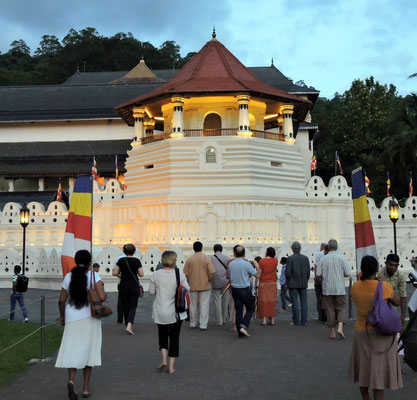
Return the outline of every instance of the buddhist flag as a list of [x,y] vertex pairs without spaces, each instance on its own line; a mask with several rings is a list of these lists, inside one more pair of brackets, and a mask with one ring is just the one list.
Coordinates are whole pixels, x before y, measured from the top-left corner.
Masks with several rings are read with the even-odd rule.
[[365,172],[365,177],[364,179],[366,191],[366,195],[372,194],[371,193],[371,191],[369,187],[370,185],[370,181],[368,177],[367,177]]
[[118,158],[116,154],[115,159],[115,179],[117,180],[119,175],[118,164]]
[[92,176],[83,176],[76,179],[67,221],[61,256],[62,271],[64,276],[75,266],[74,256],[77,251],[82,249],[91,250],[92,198]]
[[317,160],[316,155],[313,155],[311,163],[311,171],[315,171],[317,168]]
[[391,183],[390,179],[389,172],[387,172],[387,197],[390,197],[390,191]]
[[362,168],[358,168],[352,172],[352,192],[354,215],[355,242],[356,252],[356,258],[357,270],[359,269],[362,258],[366,255],[377,257],[374,234],[371,220],[367,202],[366,190],[363,171],[362,173]]
[[409,189],[408,191],[409,193],[409,197],[412,197],[413,195],[413,185],[412,172],[410,171]]
[[62,194],[63,192],[62,191],[61,182],[59,182],[59,185],[56,197],[56,201],[63,201]]
[[97,163],[95,159],[95,157],[93,157],[93,163],[91,171],[91,173],[94,177],[94,180],[98,180],[99,178],[98,174]]
[[339,168],[340,174],[343,175],[343,171],[340,159],[337,150],[336,152],[336,161]]

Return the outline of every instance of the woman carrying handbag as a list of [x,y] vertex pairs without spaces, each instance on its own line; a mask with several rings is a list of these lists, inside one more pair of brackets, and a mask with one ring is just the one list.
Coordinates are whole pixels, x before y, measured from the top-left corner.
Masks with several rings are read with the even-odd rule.
[[[357,317],[351,358],[349,376],[353,383],[358,382],[363,400],[370,400],[369,389],[373,389],[373,400],[383,400],[385,389],[397,389],[402,387],[402,380],[400,363],[397,352],[397,344],[396,335],[383,335],[371,326],[367,326],[367,318],[372,308],[372,304],[378,292],[379,281],[375,278],[378,271],[378,262],[373,256],[366,256],[362,258],[361,267],[362,274],[360,280],[354,283],[351,290],[351,296],[357,308]],[[389,282],[382,282],[382,296],[383,300],[397,307],[401,304]]]
[[151,278],[149,288],[149,293],[156,296],[153,305],[152,317],[154,321],[158,326],[159,345],[159,349],[161,353],[161,363],[158,369],[161,371],[168,367],[168,371],[171,375],[175,372],[174,365],[176,357],[179,357],[179,340],[182,322],[187,316],[187,312],[178,313],[175,304],[177,289],[180,284],[189,291],[190,287],[183,272],[176,268],[177,254],[172,251],[166,251],[162,254],[161,261],[163,268],[153,273]]
[[69,400],[77,400],[78,396],[75,389],[75,376],[78,369],[83,369],[84,383],[82,397],[86,398],[90,396],[90,380],[92,368],[101,365],[101,354],[102,334],[101,319],[92,317],[88,289],[92,281],[95,281],[94,288],[100,301],[106,301],[106,296],[101,279],[98,273],[89,271],[91,263],[91,254],[86,250],[79,250],[75,255],[75,266],[64,278],[59,299],[60,323],[65,326],[63,335],[55,367],[60,368],[68,368],[69,378],[67,385]]
[[123,251],[126,256],[119,259],[114,268],[112,274],[120,278],[119,290],[120,292],[120,298],[122,305],[124,318],[126,326],[126,332],[134,336],[133,327],[141,286],[140,285],[138,276],[143,278],[144,272],[140,260],[133,256],[137,250],[133,244],[124,244]]

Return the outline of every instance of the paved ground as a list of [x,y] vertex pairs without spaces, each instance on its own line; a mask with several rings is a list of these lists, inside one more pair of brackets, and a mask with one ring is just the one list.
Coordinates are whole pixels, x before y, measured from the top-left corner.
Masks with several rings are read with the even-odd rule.
[[[240,340],[229,330],[229,326],[216,327],[212,319],[207,332],[189,330],[185,322],[181,337],[180,357],[177,362],[175,376],[158,372],[156,368],[160,360],[157,344],[157,328],[150,320],[151,300],[146,294],[138,309],[138,323],[135,327],[137,333],[134,337],[126,335],[121,326],[115,324],[115,315],[103,321],[103,366],[94,370],[92,381],[93,399],[107,400],[114,399],[232,399],[243,398],[254,399],[263,396],[285,399],[359,399],[358,387],[348,382],[347,373],[354,326],[353,321],[346,325],[347,340],[343,341],[331,341],[328,337],[328,330],[321,324],[313,320],[305,327],[291,327],[289,313],[279,315],[276,327],[261,327],[253,320],[250,330],[251,338]],[[12,383],[0,388],[0,400],[66,399],[66,371],[54,368],[54,361],[42,365],[32,366]],[[405,367],[404,388],[398,391],[387,392],[387,399],[415,398],[417,375]],[[47,317],[49,321],[56,317],[56,299],[48,299]],[[55,296],[56,292],[31,290],[26,298],[28,302],[43,293],[50,297]],[[0,290],[0,314],[6,307],[7,291]],[[314,318],[314,293],[309,291],[310,318]],[[37,319],[36,306],[30,311],[32,320]],[[80,375],[77,381],[77,389],[81,390]],[[116,296],[110,295],[110,302],[114,304]]]

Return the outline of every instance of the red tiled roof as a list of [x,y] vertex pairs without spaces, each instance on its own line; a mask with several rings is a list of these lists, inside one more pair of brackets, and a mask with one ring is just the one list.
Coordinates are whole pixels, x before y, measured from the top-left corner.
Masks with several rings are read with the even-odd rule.
[[296,106],[296,114],[305,115],[311,107],[312,103],[262,82],[246,67],[221,43],[214,39],[205,44],[203,48],[169,81],[155,90],[116,107],[117,111],[127,123],[133,124],[131,113],[132,106],[144,105],[147,101],[179,94],[216,93],[248,93],[271,98],[292,103]]

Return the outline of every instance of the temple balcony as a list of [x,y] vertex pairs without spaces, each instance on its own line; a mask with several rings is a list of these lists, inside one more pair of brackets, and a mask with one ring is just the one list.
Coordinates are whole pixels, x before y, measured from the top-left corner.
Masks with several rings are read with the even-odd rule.
[[[224,136],[237,136],[238,128],[230,128],[226,129],[184,129],[184,137],[201,137]],[[250,136],[263,139],[281,141],[285,142],[285,135],[271,132],[256,130],[251,129],[252,135]],[[142,138],[141,141],[142,145],[155,142],[162,140],[170,139],[170,133],[163,133],[159,134],[156,134]]]

